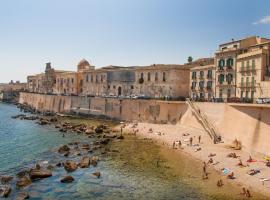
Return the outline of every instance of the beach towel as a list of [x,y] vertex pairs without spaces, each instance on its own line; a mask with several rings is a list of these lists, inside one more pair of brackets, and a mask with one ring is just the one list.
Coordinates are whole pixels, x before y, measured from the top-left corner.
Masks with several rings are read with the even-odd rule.
[[226,175],[230,173],[230,169],[226,168],[225,167],[222,171],[224,175]]

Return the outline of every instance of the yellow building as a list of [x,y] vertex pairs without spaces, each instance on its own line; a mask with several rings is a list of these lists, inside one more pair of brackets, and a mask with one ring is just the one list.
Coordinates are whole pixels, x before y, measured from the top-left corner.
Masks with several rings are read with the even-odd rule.
[[243,50],[237,57],[237,97],[249,102],[254,101],[254,99],[262,97],[270,97],[270,41],[266,42],[262,42],[258,44],[250,46],[249,48]]
[[219,49],[216,53],[215,59],[216,71],[216,98],[222,101],[229,101],[233,97],[238,97],[237,90],[237,85],[239,78],[237,77],[238,73],[237,66],[236,66],[239,58],[241,58],[237,56],[247,51],[248,48],[255,45],[255,46],[263,42],[267,42],[267,39],[255,36],[250,37],[235,41],[233,40],[230,42],[219,45]]

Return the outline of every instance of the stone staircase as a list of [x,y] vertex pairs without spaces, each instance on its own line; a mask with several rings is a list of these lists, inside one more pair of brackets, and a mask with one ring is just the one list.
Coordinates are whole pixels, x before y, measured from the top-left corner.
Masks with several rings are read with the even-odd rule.
[[217,132],[215,127],[214,126],[208,119],[206,115],[202,113],[200,109],[196,107],[196,105],[188,98],[187,97],[186,102],[191,109],[193,114],[194,114],[197,119],[202,125],[205,130],[213,141],[214,143],[215,144],[219,142],[220,142],[221,138]]

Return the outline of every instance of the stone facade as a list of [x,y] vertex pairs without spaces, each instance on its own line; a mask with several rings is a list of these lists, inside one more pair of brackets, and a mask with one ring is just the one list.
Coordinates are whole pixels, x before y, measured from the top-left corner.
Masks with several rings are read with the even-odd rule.
[[152,98],[167,98],[188,97],[189,93],[189,70],[191,66],[187,65],[157,65],[128,67],[110,66],[97,69],[89,64],[86,60],[81,60],[77,66],[77,71],[61,71],[51,68],[50,64],[46,64],[46,68],[45,73],[27,77],[28,83],[27,83],[29,92],[68,95],[91,96],[100,96],[131,97],[142,96]]
[[190,77],[190,88],[191,88],[190,92],[190,96],[193,100],[212,101],[215,96],[215,73],[214,58],[207,58],[208,62],[199,64],[194,64],[194,67],[191,68]]

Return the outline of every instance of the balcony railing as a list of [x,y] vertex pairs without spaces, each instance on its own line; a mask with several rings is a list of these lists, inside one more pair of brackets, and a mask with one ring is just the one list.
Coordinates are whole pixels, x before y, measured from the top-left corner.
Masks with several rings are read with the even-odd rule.
[[255,86],[255,82],[241,82],[239,85],[240,88],[254,88]]
[[252,65],[254,66],[249,67],[251,66],[242,67],[240,68],[240,72],[255,72],[256,70],[256,66]]
[[196,76],[192,76],[192,79],[196,79],[197,77]]

